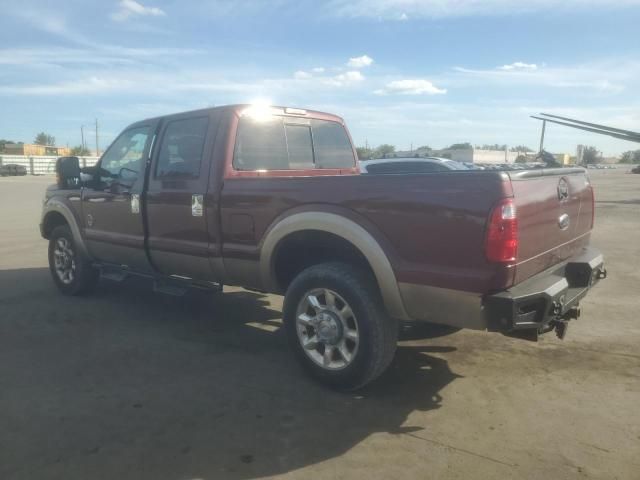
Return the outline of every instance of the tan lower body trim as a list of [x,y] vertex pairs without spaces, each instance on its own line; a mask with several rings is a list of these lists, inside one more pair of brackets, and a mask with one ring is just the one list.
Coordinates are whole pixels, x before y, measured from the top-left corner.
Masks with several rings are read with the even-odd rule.
[[430,286],[406,283],[398,283],[406,311],[412,320],[421,320],[463,328],[486,330],[486,322],[484,315],[481,296],[473,293]]

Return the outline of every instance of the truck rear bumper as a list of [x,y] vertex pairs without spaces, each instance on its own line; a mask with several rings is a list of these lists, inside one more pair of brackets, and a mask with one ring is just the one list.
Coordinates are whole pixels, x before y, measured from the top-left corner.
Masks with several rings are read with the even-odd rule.
[[539,333],[544,333],[556,328],[560,336],[564,334],[568,320],[579,317],[578,303],[599,280],[607,277],[602,254],[594,248],[588,247],[567,261],[542,272],[507,290],[488,295],[452,290],[429,286],[403,283],[399,285],[405,307],[411,319],[443,324],[461,328],[495,331],[507,335],[536,340]]
[[529,279],[505,291],[484,297],[484,315],[488,330],[501,332],[510,335],[536,340],[538,334],[547,332],[555,328],[559,336],[564,336],[567,321],[580,317],[579,302],[600,279],[606,278],[606,271],[602,254],[592,247],[587,247],[582,252],[565,263],[540,273]]

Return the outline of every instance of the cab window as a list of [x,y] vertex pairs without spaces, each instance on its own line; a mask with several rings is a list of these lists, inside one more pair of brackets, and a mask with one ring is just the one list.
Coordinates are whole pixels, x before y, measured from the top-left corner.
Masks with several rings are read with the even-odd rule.
[[323,168],[354,168],[355,159],[350,141],[344,127],[339,123],[325,120],[294,118],[278,116],[256,119],[248,116],[239,119],[233,161],[233,167],[237,170],[305,170]]
[[289,160],[289,169],[314,169],[314,163],[311,128],[307,125],[293,124],[286,124],[285,129]]
[[347,135],[345,128],[340,124],[335,122],[322,120],[312,120],[313,137],[314,149],[316,157],[316,168],[352,168],[355,163],[355,159],[351,143]]
[[208,117],[198,117],[171,121],[167,124],[161,144],[155,174],[156,178],[188,178],[195,179],[199,178],[208,123]]
[[101,183],[108,185],[115,184],[130,188],[136,181],[144,165],[143,156],[150,131],[149,127],[143,126],[130,129],[123,132],[109,148],[103,156],[100,165],[100,177]]
[[242,117],[239,121],[234,153],[233,166],[238,170],[280,170],[289,169],[289,161],[282,117],[274,116],[266,119],[254,119],[250,117]]

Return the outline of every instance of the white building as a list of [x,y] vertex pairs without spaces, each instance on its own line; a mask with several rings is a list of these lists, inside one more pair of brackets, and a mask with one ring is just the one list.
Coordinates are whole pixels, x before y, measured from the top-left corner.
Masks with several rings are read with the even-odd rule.
[[446,149],[439,152],[438,156],[448,155],[453,160],[461,162],[495,164],[514,163],[517,157],[524,153],[499,150],[483,150],[473,148],[475,149]]

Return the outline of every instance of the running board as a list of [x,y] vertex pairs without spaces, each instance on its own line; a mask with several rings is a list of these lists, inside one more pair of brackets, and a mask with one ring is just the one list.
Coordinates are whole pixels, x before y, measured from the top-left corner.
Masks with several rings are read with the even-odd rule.
[[189,279],[179,280],[164,277],[155,279],[153,288],[155,292],[163,293],[168,295],[177,296],[183,296],[191,289],[197,289],[217,293],[223,291],[223,285],[212,282],[196,282]]
[[181,284],[181,282],[174,282],[155,279],[153,287],[154,292],[156,292],[174,296],[184,296],[187,292],[189,288]]
[[223,285],[216,282],[194,280],[193,278],[178,275],[166,276],[156,276],[152,274],[142,273],[129,270],[128,267],[109,264],[108,265],[95,263],[94,267],[99,269],[101,278],[106,279],[120,283],[132,276],[145,278],[153,280],[153,291],[174,296],[182,296],[186,294],[188,290],[193,289],[202,290],[215,293],[223,292]]
[[119,283],[125,280],[129,275],[128,269],[123,268],[113,267],[101,265],[100,267],[99,265],[100,275],[101,278],[110,280]]

